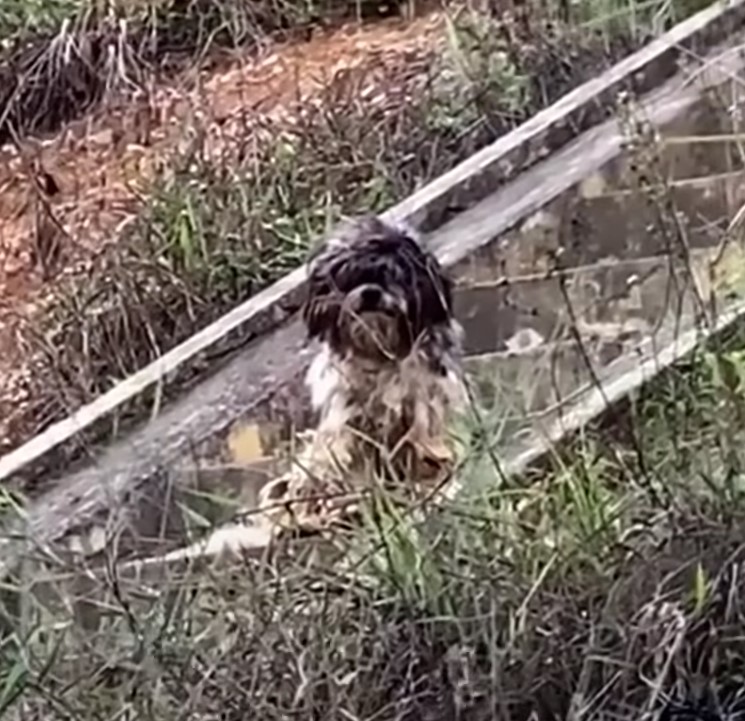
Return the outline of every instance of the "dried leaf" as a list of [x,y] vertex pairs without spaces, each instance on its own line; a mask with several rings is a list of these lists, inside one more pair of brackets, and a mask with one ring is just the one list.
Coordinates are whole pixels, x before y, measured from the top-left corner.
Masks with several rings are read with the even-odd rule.
[[232,458],[236,463],[250,463],[259,459],[264,456],[259,426],[256,424],[237,426],[231,433],[228,442]]

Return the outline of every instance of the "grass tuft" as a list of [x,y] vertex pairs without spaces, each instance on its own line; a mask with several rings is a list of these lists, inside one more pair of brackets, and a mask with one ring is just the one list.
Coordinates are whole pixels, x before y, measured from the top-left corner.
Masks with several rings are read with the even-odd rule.
[[[99,718],[125,709],[136,718],[333,718],[439,719],[468,718],[655,718],[661,713],[709,714],[693,718],[724,719],[741,710],[742,610],[738,579],[743,563],[742,508],[723,492],[725,477],[712,495],[694,466],[681,476],[670,463],[682,442],[702,460],[720,457],[717,414],[723,402],[739,413],[745,405],[745,392],[724,387],[711,377],[709,359],[743,353],[743,327],[723,348],[702,351],[674,368],[630,407],[627,422],[642,430],[658,415],[692,423],[685,437],[660,434],[644,448],[644,465],[635,464],[636,452],[609,429],[590,430],[506,489],[492,468],[489,478],[464,479],[478,490],[422,518],[381,500],[360,534],[314,556],[282,549],[272,563],[251,560],[208,572],[185,568],[134,580],[124,571],[77,588],[77,612],[53,603],[39,573],[34,574],[36,595],[20,580],[25,616],[7,618],[14,628],[2,644],[4,699],[25,719]],[[56,593],[76,592],[60,580],[72,569],[58,559],[50,587]],[[78,604],[100,598],[98,620]],[[653,493],[643,479],[650,475],[671,494]],[[472,457],[471,472],[488,473],[483,457]],[[694,420],[680,401],[698,398]]]

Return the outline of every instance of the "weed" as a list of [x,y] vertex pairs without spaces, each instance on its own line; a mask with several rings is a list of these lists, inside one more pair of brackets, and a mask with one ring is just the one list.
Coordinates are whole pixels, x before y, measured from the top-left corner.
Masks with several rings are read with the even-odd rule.
[[[3,646],[6,689],[25,718],[68,718],[67,714],[106,715],[125,708],[137,718],[223,717],[302,718],[489,718],[564,717],[578,703],[592,719],[614,713],[626,718],[695,704],[690,673],[703,672],[708,704],[736,705],[738,696],[728,687],[744,650],[735,629],[741,610],[735,581],[742,563],[741,513],[734,504],[712,504],[690,476],[680,481],[676,505],[659,504],[639,486],[629,486],[617,462],[617,442],[592,434],[554,457],[553,468],[503,491],[469,494],[422,518],[383,504],[350,549],[347,545],[342,563],[280,553],[273,565],[249,561],[208,573],[175,569],[134,580],[124,570],[115,582],[101,577],[85,593],[101,600],[100,622],[82,634],[75,632],[68,611],[37,602],[26,590],[27,620]],[[692,359],[700,374],[677,367],[633,414],[684,413],[664,395],[671,382],[680,392],[699,399],[700,416],[707,417],[729,392],[713,380],[704,360]],[[663,472],[672,439],[661,436],[646,460]],[[740,340],[728,346],[725,354],[740,353]],[[654,688],[644,682],[649,676],[658,679]]]
[[318,19],[345,15],[346,4],[332,0],[315,5],[277,0],[270,3],[233,3],[220,0],[148,0],[100,5],[83,0],[38,0],[31,3],[4,4],[0,17],[0,145],[27,135],[53,132],[97,105],[106,98],[147,96],[151,78],[168,76],[187,68],[190,63],[214,57],[216,52],[242,48],[252,49],[279,33],[307,28]]
[[[5,583],[4,590],[22,610],[8,604],[2,616],[9,631],[0,639],[0,702],[19,719],[95,718],[182,719],[417,719],[686,718],[732,718],[741,711],[742,601],[741,416],[745,399],[745,332],[741,325],[725,340],[701,349],[639,393],[613,427],[591,428],[506,485],[492,452],[499,419],[460,429],[469,455],[462,474],[471,491],[425,516],[381,502],[350,546],[347,539],[332,539],[328,555],[278,549],[276,558],[236,562],[231,569],[163,566],[135,575],[105,557],[94,573],[92,561],[63,555]],[[300,258],[308,240],[343,210],[386,206],[392,197],[450,163],[465,148],[453,139],[463,130],[438,103],[436,88],[414,72],[404,85],[406,102],[381,109],[359,99],[305,108],[299,122],[269,126],[268,143],[238,150],[242,163],[206,164],[200,147],[156,187],[152,202],[125,246],[112,249],[88,277],[91,296],[110,283],[110,295],[91,297],[55,317],[69,323],[50,345],[68,354],[59,368],[97,361],[77,382],[85,391],[143,361],[120,351],[158,353],[164,343],[261,286]],[[527,74],[498,65],[496,79],[524,91]],[[625,425],[636,431],[631,442],[619,435]],[[524,97],[540,98],[534,84]]]
[[39,33],[48,32],[59,27],[64,20],[74,16],[80,8],[80,0],[33,0],[29,2],[21,0],[9,0],[4,4],[0,20],[0,39],[8,46],[11,37],[21,32],[28,33]]

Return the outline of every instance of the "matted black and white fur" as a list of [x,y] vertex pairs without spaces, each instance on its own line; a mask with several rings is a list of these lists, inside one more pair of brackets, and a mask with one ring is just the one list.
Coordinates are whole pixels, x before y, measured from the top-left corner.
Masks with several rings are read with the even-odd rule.
[[287,506],[303,498],[307,507],[293,516],[314,519],[313,523],[324,525],[320,517],[338,507],[332,497],[355,491],[370,477],[413,484],[448,478],[455,458],[447,433],[451,414],[463,408],[466,398],[461,365],[461,328],[453,316],[452,285],[436,258],[424,248],[411,229],[386,223],[376,216],[366,215],[346,222],[312,254],[309,264],[308,291],[302,314],[310,338],[320,342],[320,350],[308,370],[306,380],[319,421],[308,445],[300,454],[292,471],[263,489],[263,503]]

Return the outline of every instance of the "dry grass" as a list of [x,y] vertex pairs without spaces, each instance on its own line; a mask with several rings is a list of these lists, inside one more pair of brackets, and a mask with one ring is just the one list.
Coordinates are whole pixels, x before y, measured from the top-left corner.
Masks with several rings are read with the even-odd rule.
[[318,4],[277,0],[267,3],[245,2],[232,3],[219,0],[148,0],[100,5],[83,0],[52,2],[43,0],[33,3],[18,3],[0,18],[0,144],[31,134],[54,132],[65,123],[82,115],[107,97],[147,93],[153,78],[172,74],[194,63],[214,58],[215,53],[258,46],[269,38],[309,29],[320,20],[342,19],[348,15],[349,6],[343,2],[332,0]]

